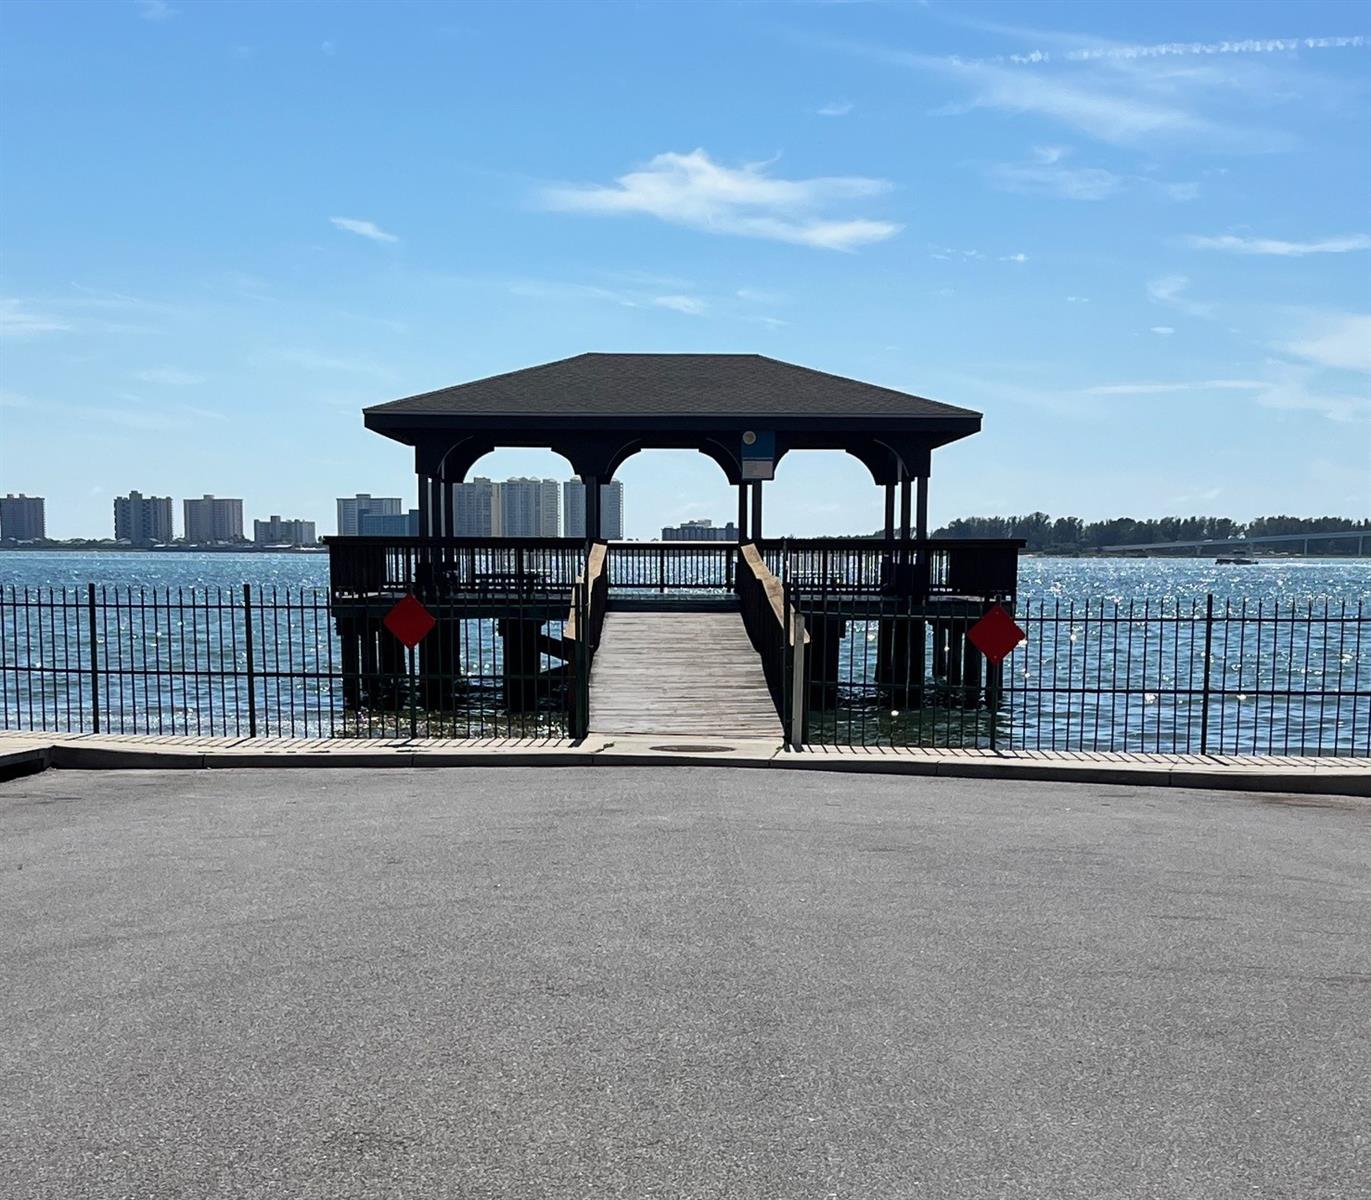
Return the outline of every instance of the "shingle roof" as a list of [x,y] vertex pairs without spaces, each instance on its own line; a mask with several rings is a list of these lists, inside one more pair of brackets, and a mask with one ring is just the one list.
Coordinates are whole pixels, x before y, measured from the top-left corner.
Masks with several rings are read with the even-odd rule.
[[402,415],[507,416],[592,416],[689,417],[693,416],[840,417],[861,416],[895,418],[980,416],[971,410],[754,354],[640,354],[588,353],[394,401],[367,409],[368,414]]

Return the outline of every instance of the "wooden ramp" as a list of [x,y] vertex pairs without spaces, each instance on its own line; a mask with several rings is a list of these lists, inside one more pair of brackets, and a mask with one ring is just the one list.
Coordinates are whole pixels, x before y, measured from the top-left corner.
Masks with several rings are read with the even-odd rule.
[[728,741],[747,738],[778,739],[783,731],[759,661],[737,612],[607,612],[590,679],[590,732],[598,734],[642,734],[688,740],[704,738]]

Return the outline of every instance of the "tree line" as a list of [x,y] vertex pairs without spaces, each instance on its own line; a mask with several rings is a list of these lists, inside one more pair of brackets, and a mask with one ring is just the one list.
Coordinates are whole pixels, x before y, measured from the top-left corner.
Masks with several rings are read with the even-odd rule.
[[1329,516],[1318,517],[1264,516],[1245,523],[1225,517],[1199,516],[1137,520],[1126,516],[1091,522],[1071,516],[1053,518],[1048,513],[1036,512],[1027,515],[959,518],[934,531],[933,536],[943,538],[1024,538],[1027,551],[1082,552],[1113,545],[1320,533],[1371,530],[1371,521]]

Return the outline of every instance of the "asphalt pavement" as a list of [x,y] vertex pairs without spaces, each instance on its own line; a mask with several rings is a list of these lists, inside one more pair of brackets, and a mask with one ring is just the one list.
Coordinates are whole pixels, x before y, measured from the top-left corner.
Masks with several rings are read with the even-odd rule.
[[1367,801],[1103,786],[693,768],[50,772],[0,784],[0,1195],[18,1198],[451,1197],[1084,1198],[1352,1197],[1371,1194],[1371,812]]

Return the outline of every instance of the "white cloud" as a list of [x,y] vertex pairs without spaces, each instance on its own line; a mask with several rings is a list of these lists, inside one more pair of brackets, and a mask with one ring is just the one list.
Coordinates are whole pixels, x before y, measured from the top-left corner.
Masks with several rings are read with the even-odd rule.
[[349,218],[333,217],[329,219],[335,227],[358,235],[373,240],[386,243],[394,243],[399,241],[398,237],[380,228],[371,221]]
[[141,19],[151,21],[160,21],[169,19],[178,14],[179,10],[174,8],[165,0],[136,0],[139,15]]
[[1011,255],[1001,256],[999,261],[1006,262],[1012,262],[1020,264],[1024,263],[1028,261],[1028,257],[1024,252],[1019,252]]
[[1245,255],[1300,256],[1323,253],[1345,253],[1371,249],[1371,235],[1359,234],[1301,242],[1293,242],[1274,239],[1228,235],[1212,236],[1189,236],[1184,239],[1186,245],[1196,249],[1220,250]]
[[772,304],[784,303],[788,300],[784,294],[772,291],[745,287],[737,290],[736,294],[739,299],[753,303]]
[[203,377],[174,367],[158,367],[135,372],[135,377],[141,381],[172,386],[190,386],[204,382]]
[[653,298],[652,303],[657,306],[690,315],[701,315],[706,311],[707,305],[704,301],[697,298],[685,295],[661,295]]
[[1157,335],[1166,336],[1174,335],[1175,330],[1172,326],[1157,325],[1150,328],[1150,332]]
[[21,300],[12,298],[0,299],[0,337],[19,339],[32,337],[47,333],[64,332],[71,329],[71,325],[62,318],[28,309]]
[[817,110],[817,114],[826,117],[841,117],[850,114],[855,106],[849,102],[834,102],[826,104]]
[[1296,356],[1325,367],[1371,373],[1371,314],[1338,313],[1323,315],[1311,321],[1304,336],[1293,341],[1284,343],[1280,348]]
[[557,185],[543,188],[541,202],[552,210],[597,215],[643,214],[700,231],[758,238],[845,251],[892,237],[903,227],[893,222],[863,218],[832,218],[821,213],[833,205],[885,195],[892,186],[885,180],[856,176],[787,180],[767,174],[766,164],[747,164],[735,169],[713,162],[703,149],[684,154],[669,152],[655,156],[645,167],[619,177],[613,185]]
[[1067,303],[1080,304],[1090,303],[1090,299],[1087,297],[1076,295],[1068,295],[1066,298]]
[[1212,306],[1189,299],[1185,294],[1189,286],[1189,278],[1183,275],[1170,275],[1150,281],[1147,285],[1148,294],[1156,302],[1165,304],[1189,315],[1200,317],[1212,316]]

